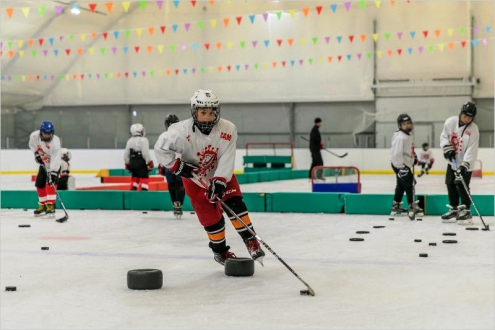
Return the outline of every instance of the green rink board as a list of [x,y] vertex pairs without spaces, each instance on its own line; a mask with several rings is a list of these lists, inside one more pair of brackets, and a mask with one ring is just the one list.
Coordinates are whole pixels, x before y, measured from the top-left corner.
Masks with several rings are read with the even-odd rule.
[[307,213],[342,213],[345,201],[344,194],[336,193],[321,193],[315,194],[310,192],[304,193],[298,193],[283,192],[279,193],[274,193],[266,194],[266,212],[284,212]]
[[[425,195],[425,210],[427,215],[440,215],[445,213],[448,209],[445,205],[450,203],[447,195]],[[494,195],[473,195],[472,197],[478,209],[482,216],[494,216]],[[478,215],[473,205],[471,205],[471,211],[474,217]]]
[[[346,194],[345,197],[345,214],[372,214],[381,215],[390,214],[393,199],[393,195],[387,194]],[[402,201],[404,206],[407,207],[406,197],[404,196]]]

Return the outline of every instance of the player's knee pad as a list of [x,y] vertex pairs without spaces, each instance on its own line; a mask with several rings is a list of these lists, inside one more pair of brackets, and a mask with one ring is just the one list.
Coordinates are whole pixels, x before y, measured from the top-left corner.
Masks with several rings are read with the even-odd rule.
[[[237,216],[241,217],[248,213],[248,211],[247,207],[242,198],[243,197],[237,196],[233,196],[225,201],[225,204],[233,210]],[[230,219],[234,218],[236,218],[232,216],[234,215],[228,214]]]

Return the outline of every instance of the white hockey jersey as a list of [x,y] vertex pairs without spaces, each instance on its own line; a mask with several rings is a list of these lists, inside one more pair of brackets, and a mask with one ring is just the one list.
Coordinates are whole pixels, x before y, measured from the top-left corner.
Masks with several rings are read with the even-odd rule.
[[[159,163],[168,168],[172,168],[177,159],[176,152],[183,161],[191,163],[200,168],[199,176],[208,184],[210,178],[217,177],[225,178],[228,183],[231,180],[235,165],[237,130],[235,125],[228,120],[222,119],[215,125],[209,135],[202,134],[198,128],[193,126],[194,122],[192,118],[171,125],[167,131],[161,134],[155,145],[155,155]],[[195,179],[192,180],[201,187],[204,187]]]
[[454,147],[456,156],[455,157],[457,165],[458,167],[464,162],[468,162],[470,166],[469,171],[472,171],[478,156],[479,136],[479,130],[477,125],[473,121],[468,125],[459,126],[459,116],[454,116],[447,119],[445,122],[443,130],[440,136],[440,146],[443,147],[450,144]]
[[61,158],[59,154],[61,146],[60,145],[60,140],[58,136],[54,135],[50,142],[45,142],[41,140],[40,135],[40,131],[38,130],[31,133],[29,141],[29,147],[33,152],[38,152],[42,158],[42,159],[46,157],[48,160],[45,164],[46,168],[48,172],[58,172],[60,168],[60,164]]
[[421,163],[429,164],[433,158],[433,155],[430,149],[426,150],[420,149],[418,153],[418,161],[423,162]]
[[146,137],[136,136],[132,136],[127,142],[124,155],[124,160],[126,164],[129,164],[130,160],[130,150],[132,149],[137,152],[141,152],[144,159],[147,165],[151,160],[150,154],[149,151],[149,142],[147,138]]
[[414,156],[415,154],[413,140],[413,136],[404,132],[400,130],[397,130],[392,137],[390,153],[391,158],[391,162],[395,168],[401,168],[405,166],[412,168],[414,161]]

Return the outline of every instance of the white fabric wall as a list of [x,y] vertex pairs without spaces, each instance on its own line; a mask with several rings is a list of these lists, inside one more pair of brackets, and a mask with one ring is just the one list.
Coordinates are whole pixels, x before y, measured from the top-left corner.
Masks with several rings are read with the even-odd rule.
[[[348,156],[344,158],[340,159],[324,151],[322,153],[325,165],[330,166],[355,166],[362,170],[390,170],[389,149],[331,149],[333,151],[340,154],[348,152]],[[99,150],[71,149],[72,158],[71,165],[73,170],[95,170],[115,168],[124,168],[123,156],[124,150]],[[38,167],[31,152],[27,150],[2,150],[0,154],[1,158],[1,171],[35,171]],[[495,149],[482,148],[479,152],[479,158],[483,163],[483,171],[495,171]],[[309,169],[311,162],[310,154],[308,149],[295,149],[296,169]],[[444,170],[447,165],[440,149],[432,149],[435,160],[434,169]],[[235,170],[243,170],[242,160],[245,153],[245,149],[237,150],[236,164]],[[156,159],[152,152],[152,157],[155,161],[156,166]],[[271,150],[265,154],[272,154]]]

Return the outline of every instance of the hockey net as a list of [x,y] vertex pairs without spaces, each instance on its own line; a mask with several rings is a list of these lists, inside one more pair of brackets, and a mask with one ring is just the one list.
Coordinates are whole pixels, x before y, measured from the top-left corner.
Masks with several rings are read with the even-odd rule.
[[475,177],[482,178],[482,162],[480,160],[476,160],[474,168],[472,172],[472,177]]
[[350,192],[361,193],[361,188],[360,172],[357,167],[349,166],[318,166],[313,168],[311,175],[312,186],[314,192]]

